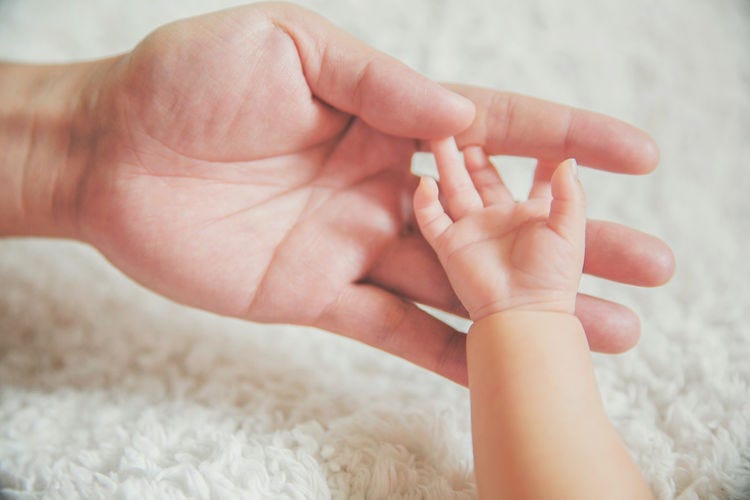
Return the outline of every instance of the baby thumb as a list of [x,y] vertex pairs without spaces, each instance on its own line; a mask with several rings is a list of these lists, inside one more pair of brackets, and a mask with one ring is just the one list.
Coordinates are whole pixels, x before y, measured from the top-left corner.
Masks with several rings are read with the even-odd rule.
[[551,179],[551,185],[553,198],[551,205],[548,226],[562,237],[574,244],[583,244],[585,237],[585,224],[586,220],[585,209],[585,195],[577,174],[578,168],[575,159],[568,159],[558,165]]

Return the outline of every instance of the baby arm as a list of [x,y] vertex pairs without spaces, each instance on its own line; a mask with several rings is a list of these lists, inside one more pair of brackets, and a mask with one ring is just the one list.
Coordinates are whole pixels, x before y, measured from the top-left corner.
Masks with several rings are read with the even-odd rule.
[[[573,310],[583,264],[585,229],[585,204],[583,190],[577,178],[575,161],[568,160],[557,167],[550,179],[539,179],[528,201],[515,203],[481,148],[469,146],[462,156],[452,138],[432,142],[440,177],[440,189],[433,179],[423,177],[414,197],[415,214],[421,230],[437,254],[457,294],[474,322],[466,340],[476,477],[480,498],[621,498],[626,499],[651,498],[651,492],[604,411],[596,383],[585,333]],[[437,195],[442,191],[443,204]]]

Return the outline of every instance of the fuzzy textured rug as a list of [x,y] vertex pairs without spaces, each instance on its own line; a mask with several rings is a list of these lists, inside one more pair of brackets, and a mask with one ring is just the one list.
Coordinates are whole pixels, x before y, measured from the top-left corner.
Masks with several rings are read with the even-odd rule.
[[[242,323],[177,306],[134,285],[90,248],[67,241],[0,240],[0,495],[12,498],[474,498],[467,390],[381,352],[320,331]],[[750,498],[750,258],[750,205],[748,173],[750,150],[750,4],[745,0],[650,0],[558,1],[312,0],[302,3],[436,79],[471,82],[540,96],[616,115],[653,133],[662,148],[661,168],[645,179],[583,171],[592,217],[614,219],[660,235],[675,248],[677,276],[666,287],[647,291],[586,278],[584,289],[627,304],[641,313],[643,334],[639,347],[622,356],[595,356],[597,373],[608,411],[660,499]],[[154,27],[173,19],[228,6],[224,1],[0,0],[0,58],[54,62],[97,57],[128,49]],[[530,162],[511,158],[510,186],[521,191],[529,184]]]

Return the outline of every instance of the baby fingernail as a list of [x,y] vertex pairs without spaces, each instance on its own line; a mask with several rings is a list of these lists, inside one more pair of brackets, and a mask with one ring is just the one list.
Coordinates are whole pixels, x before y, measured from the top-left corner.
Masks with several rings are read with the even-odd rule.
[[578,179],[578,165],[575,159],[573,158],[572,158],[568,160],[570,167],[571,173],[574,179]]

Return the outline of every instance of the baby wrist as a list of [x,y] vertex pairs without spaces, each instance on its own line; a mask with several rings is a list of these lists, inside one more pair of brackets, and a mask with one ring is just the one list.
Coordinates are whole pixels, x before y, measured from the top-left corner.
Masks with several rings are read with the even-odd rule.
[[583,327],[579,319],[574,314],[565,312],[528,310],[507,310],[486,315],[475,321],[469,330],[469,334],[483,334],[487,332],[515,333],[519,335],[555,335],[569,333],[584,333]]

